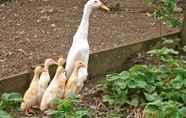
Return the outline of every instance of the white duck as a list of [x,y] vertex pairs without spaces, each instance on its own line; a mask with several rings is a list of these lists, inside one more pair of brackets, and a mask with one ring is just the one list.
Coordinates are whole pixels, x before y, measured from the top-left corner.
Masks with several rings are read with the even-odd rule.
[[[89,0],[85,5],[84,9],[83,14],[80,25],[76,33],[73,38],[73,42],[68,54],[67,58],[66,65],[65,69],[67,73],[67,78],[69,78],[71,74],[74,69],[75,63],[77,60],[81,60],[83,63],[88,64],[89,56],[89,51],[88,36],[89,18],[91,13],[94,8],[96,8],[100,7],[108,11],[109,11],[109,7],[108,9],[100,0]],[[85,78],[88,74],[87,69],[81,69],[81,72],[84,73]]]
[[50,80],[49,71],[48,73],[49,70],[48,69],[50,65],[57,64],[57,62],[52,59],[48,58],[50,59],[46,59],[44,65],[44,67],[45,71],[43,72],[42,73],[39,80],[39,89],[38,98],[39,104],[41,101],[42,97],[48,86]]

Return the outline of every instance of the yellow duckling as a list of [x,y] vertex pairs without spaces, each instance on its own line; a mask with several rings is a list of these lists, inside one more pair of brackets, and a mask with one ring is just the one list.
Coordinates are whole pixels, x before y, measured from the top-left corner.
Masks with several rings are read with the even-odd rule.
[[57,62],[52,59],[48,58],[50,59],[46,59],[44,65],[45,72],[42,72],[42,73],[39,80],[39,89],[38,98],[39,104],[41,101],[42,97],[48,86],[50,80],[50,76],[48,71],[50,71],[48,69],[50,65],[57,64]]
[[27,112],[25,113],[30,112],[30,109],[31,107],[39,104],[38,101],[39,103],[38,99],[39,85],[39,81],[40,75],[43,71],[44,73],[44,68],[41,66],[37,66],[34,71],[34,75],[33,80],[32,80],[30,85],[28,89],[25,93],[23,98],[23,102],[21,104],[21,110]]
[[67,82],[65,89],[65,93],[64,97],[67,98],[74,96],[76,96],[80,94],[80,92],[84,85],[84,81],[87,79],[87,75],[85,75],[89,73],[87,73],[85,74],[83,70],[86,70],[87,69],[87,65],[85,64],[81,61],[77,61],[75,64],[75,67],[68,81]]
[[64,58],[59,58],[58,62],[56,63],[58,63],[58,67],[56,71],[55,75],[53,79],[49,85],[49,86],[44,94],[42,99],[41,102],[40,106],[40,110],[43,111],[50,107],[53,107],[52,102],[51,104],[52,100],[54,100],[56,98],[62,98],[64,94],[64,91],[67,78],[66,80],[66,78],[65,71],[63,66],[65,62]]

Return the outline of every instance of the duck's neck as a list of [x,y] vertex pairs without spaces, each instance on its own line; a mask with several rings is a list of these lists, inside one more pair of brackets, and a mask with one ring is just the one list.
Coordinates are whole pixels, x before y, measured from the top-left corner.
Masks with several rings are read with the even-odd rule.
[[33,78],[35,79],[33,80],[39,80],[40,74],[39,73],[35,73]]
[[44,68],[47,73],[48,71],[49,66],[47,65],[45,65]]
[[92,9],[89,5],[85,5],[83,12],[83,14],[80,25],[74,37],[74,40],[79,42],[81,40],[87,40],[88,36],[89,21],[89,18],[92,11]]

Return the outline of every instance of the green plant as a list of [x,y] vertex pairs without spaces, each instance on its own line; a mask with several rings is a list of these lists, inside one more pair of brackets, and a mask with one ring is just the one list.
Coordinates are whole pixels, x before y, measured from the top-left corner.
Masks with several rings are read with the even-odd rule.
[[104,91],[103,101],[109,105],[115,108],[130,107],[139,107],[144,108],[147,118],[186,118],[185,109],[186,111],[186,65],[185,60],[183,60],[179,54],[179,52],[170,48],[164,47],[159,49],[155,49],[148,52],[153,58],[160,62],[158,65],[151,65],[153,64],[146,65],[140,64],[142,65],[135,65],[127,71],[124,71],[120,73],[116,73],[110,74],[106,76],[106,80],[98,87]]
[[145,2],[146,3],[152,5],[152,3],[155,7],[153,14],[154,17],[166,24],[167,24],[172,27],[181,27],[182,25],[182,23],[178,20],[177,20],[173,14],[176,7],[176,0],[160,0],[158,4],[156,3],[155,5],[154,1],[156,0],[144,0]]
[[8,109],[13,108],[11,109],[18,108],[22,100],[21,94],[13,92],[11,93],[3,93],[0,100],[0,109]]
[[88,108],[80,106],[75,106],[80,102],[78,97],[71,97],[73,98],[65,99],[55,99],[53,100],[53,104],[57,106],[57,109],[55,110],[49,109],[48,112],[52,117],[53,118],[89,118],[90,116],[90,112]]
[[10,115],[5,111],[0,109],[0,118],[15,118]]
[[10,115],[6,112],[8,111],[15,110],[19,110],[19,107],[22,100],[21,94],[13,92],[11,93],[4,93],[1,95],[0,102],[0,118],[2,117],[3,118],[12,118],[14,117]]

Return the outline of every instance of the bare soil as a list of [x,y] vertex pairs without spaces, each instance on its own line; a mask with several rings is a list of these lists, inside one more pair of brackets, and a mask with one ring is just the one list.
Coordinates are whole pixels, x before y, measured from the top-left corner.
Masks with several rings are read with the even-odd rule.
[[[0,4],[0,78],[21,72],[30,69],[32,65],[38,64],[43,62],[47,58],[51,57],[55,59],[60,55],[64,55],[66,57],[67,54],[72,42],[72,38],[80,22],[83,6],[86,0],[14,0],[8,1]],[[142,40],[148,37],[156,35],[160,35],[160,30],[159,23],[155,21],[152,17],[147,16],[146,12],[150,9],[144,5],[142,0],[107,0],[106,3],[113,10],[107,13],[103,11],[99,10],[95,10],[90,20],[89,43],[90,43],[91,51],[93,52],[115,47]],[[162,29],[162,33],[173,32],[175,29],[164,27]]]

